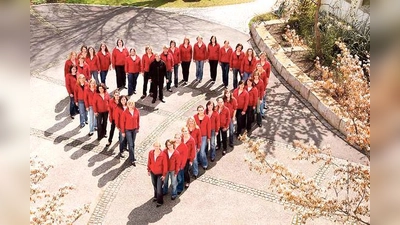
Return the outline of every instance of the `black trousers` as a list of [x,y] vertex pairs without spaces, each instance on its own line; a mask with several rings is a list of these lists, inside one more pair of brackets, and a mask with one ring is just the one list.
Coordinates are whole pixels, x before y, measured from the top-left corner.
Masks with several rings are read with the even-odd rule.
[[223,150],[225,150],[226,152],[227,146],[227,133],[229,129],[228,129],[225,131],[223,131],[223,127],[222,129],[221,127],[217,135],[217,147],[220,148],[221,146],[221,136],[222,138],[222,142]]
[[[145,95],[146,97],[147,93],[148,82],[150,78],[149,72],[144,72],[143,79],[144,77],[143,88],[143,95]],[[150,88],[149,93],[152,93],[151,86],[152,88],[152,83],[150,83]]]
[[191,180],[189,172],[190,164],[190,160],[188,159],[184,168],[184,182],[189,183],[190,183]]
[[254,123],[255,119],[255,113],[253,107],[254,106],[248,106],[246,113],[246,127],[247,131],[250,131],[253,123]]
[[117,88],[121,88],[125,87],[126,83],[126,75],[124,65],[116,65],[115,68],[116,74],[116,78]]
[[237,125],[236,132],[237,134],[241,134],[243,129],[246,127],[246,115],[247,114],[243,115],[242,114],[243,109],[237,109],[236,113],[236,117]]
[[183,80],[187,82],[188,82],[189,77],[189,73],[190,63],[191,63],[190,61],[186,62],[182,61],[181,66],[182,64],[182,70]]
[[111,125],[110,131],[108,139],[109,140],[107,141],[111,143],[113,138],[116,125],[114,120],[112,120]]
[[101,140],[106,134],[107,123],[108,117],[108,111],[104,112],[99,112],[97,116],[97,130],[98,140]]
[[217,72],[218,60],[209,60],[210,70],[210,75],[212,80],[214,81],[216,80]]
[[152,172],[150,172],[151,176],[151,178],[154,190],[154,198],[156,198],[158,204],[163,204],[163,195],[162,191],[163,181],[161,179],[162,175],[160,174],[157,175]]
[[153,88],[152,92],[153,94],[153,99],[157,99],[157,93],[159,98],[161,101],[163,98],[163,86],[164,82],[158,82],[156,83],[152,82]]

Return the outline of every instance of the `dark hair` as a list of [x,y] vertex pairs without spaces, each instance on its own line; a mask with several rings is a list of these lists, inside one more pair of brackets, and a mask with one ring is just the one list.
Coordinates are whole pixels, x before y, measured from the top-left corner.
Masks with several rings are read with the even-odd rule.
[[224,91],[224,94],[222,98],[224,102],[228,102],[226,95],[228,92],[230,96],[230,98],[229,102],[231,102],[233,97],[232,91],[231,93],[227,87]]
[[252,78],[248,78],[246,81],[246,85],[248,81],[250,81],[252,85],[250,86],[254,87],[255,85],[254,80]]
[[197,108],[198,111],[200,109],[198,108],[203,108],[203,109],[205,108],[201,105],[200,104]]
[[86,48],[88,51],[88,47],[86,45],[82,45],[80,49],[82,53],[83,48]]
[[105,93],[106,91],[106,87],[104,83],[100,83],[102,84],[97,85],[97,93],[100,93],[99,88],[102,87]]
[[215,111],[216,109],[214,102],[210,101],[209,100],[206,104],[205,113],[208,114],[209,112],[208,107],[209,105],[213,105],[213,109],[211,110]]
[[101,46],[104,45],[105,47],[105,52],[109,52],[107,45],[105,43],[101,43],[98,51],[101,52]]
[[118,42],[121,40],[122,44],[123,47],[124,45],[124,41],[122,39],[118,38],[120,39],[117,39],[116,44],[116,46],[118,46]]
[[238,86],[242,84],[244,84],[244,82],[245,81],[241,80],[238,82]]
[[210,40],[210,44],[212,44],[212,38],[215,37],[215,44],[217,44],[217,40],[216,36],[212,35],[214,36],[211,36]]
[[177,48],[176,43],[174,40],[171,40],[170,43],[170,48],[172,43],[175,44],[175,48],[176,46]]
[[168,148],[167,145],[169,143],[171,143],[174,147],[175,149],[175,145],[173,144],[175,144],[175,140],[167,139],[165,143],[165,147]]
[[72,73],[72,68],[74,68],[74,66],[77,72],[77,66],[75,65],[71,65],[69,69],[69,72]]
[[123,109],[122,100],[121,102],[122,98],[123,98],[127,99],[125,100],[128,101],[128,99],[126,95],[120,95],[120,96],[117,106],[121,108],[122,109]]
[[243,51],[243,45],[240,43],[238,43],[235,48],[235,52],[236,50],[239,46],[240,46]]
[[96,54],[96,52],[94,48],[92,47],[88,47],[88,50],[87,58],[90,58],[90,51],[89,50],[92,49],[93,49],[93,58]]

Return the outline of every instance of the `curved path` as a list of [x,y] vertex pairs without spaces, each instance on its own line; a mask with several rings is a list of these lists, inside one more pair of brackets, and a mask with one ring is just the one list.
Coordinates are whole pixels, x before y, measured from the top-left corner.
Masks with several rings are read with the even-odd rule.
[[[290,224],[295,221],[294,213],[284,210],[282,203],[267,190],[268,176],[249,171],[244,159],[245,150],[238,141],[224,158],[217,151],[217,161],[211,164],[205,173],[200,169],[201,176],[175,201],[170,201],[167,196],[164,206],[156,209],[151,201],[152,193],[151,183],[146,171],[147,153],[156,138],[162,141],[172,137],[185,123],[187,116],[194,115],[196,107],[216,98],[222,92],[220,68],[216,84],[212,85],[209,81],[208,64],[206,64],[203,83],[190,85],[173,89],[173,93],[166,93],[166,104],[151,104],[150,99],[139,100],[140,95],[134,95],[142,115],[141,128],[136,141],[136,152],[139,162],[137,167],[130,167],[116,156],[118,149],[116,136],[110,148],[105,148],[106,140],[97,143],[95,136],[87,137],[88,128],[78,129],[78,117],[72,121],[68,115],[69,100],[64,86],[63,63],[68,52],[72,49],[78,49],[84,43],[90,46],[105,41],[109,47],[113,46],[117,37],[123,38],[128,47],[135,47],[139,55],[143,54],[145,44],[151,44],[158,53],[163,45],[174,39],[180,44],[185,35],[189,36],[194,43],[194,37],[200,34],[207,40],[211,35],[216,35],[221,43],[226,39],[233,45],[241,41],[246,48],[251,46],[248,35],[233,28],[208,21],[167,11],[141,8],[71,5],[35,5],[31,10],[31,122],[30,126],[31,152],[35,152],[45,160],[53,162],[55,168],[51,170],[46,185],[55,190],[64,183],[73,183],[77,187],[66,199],[66,208],[69,209],[90,202],[90,213],[82,216],[76,224],[147,224],[152,223],[169,224]],[[291,147],[292,140],[312,141],[319,146],[330,144],[336,157],[362,163],[366,159],[338,137],[317,118],[295,94],[284,86],[276,76],[272,74],[269,86],[267,119],[263,121],[263,128],[254,128],[251,136],[261,138],[266,141],[265,148],[271,153],[270,157],[291,165],[320,182],[331,172],[331,168],[305,163],[292,162],[290,158],[296,150]],[[108,74],[108,84],[111,88],[115,87],[114,71]],[[141,93],[142,78],[138,78],[138,93]],[[194,67],[192,63],[190,77],[190,81],[194,79]],[[220,17],[229,17],[224,12]],[[315,223],[327,223],[323,220]]]

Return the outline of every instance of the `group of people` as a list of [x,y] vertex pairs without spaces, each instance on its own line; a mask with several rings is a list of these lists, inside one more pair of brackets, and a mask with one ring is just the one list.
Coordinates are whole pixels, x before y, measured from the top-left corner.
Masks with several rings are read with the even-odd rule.
[[[182,44],[177,48],[176,42],[172,40],[169,47],[163,46],[162,54],[154,53],[150,46],[146,46],[145,53],[141,58],[136,55],[136,49],[132,48],[128,51],[121,39],[117,40],[115,49],[110,53],[106,45],[102,43],[97,54],[93,47],[82,46],[79,55],[72,51],[64,67],[66,86],[70,99],[70,116],[73,120],[75,115],[79,114],[81,128],[89,125],[89,137],[97,130],[97,141],[107,137],[107,121],[111,123],[107,146],[111,145],[116,127],[119,132],[119,157],[124,157],[123,153],[126,148],[129,152],[129,159],[132,165],[136,167],[135,148],[135,139],[140,127],[140,112],[135,106],[135,101],[130,96],[136,93],[137,81],[139,74],[143,73],[143,100],[147,95],[147,86],[150,81],[150,94],[153,98],[152,103],[158,98],[161,102],[165,102],[163,98],[164,83],[166,82],[166,90],[171,92],[172,78],[175,87],[178,87],[178,68],[182,66],[183,85],[187,84],[189,77],[189,70],[192,59],[196,65],[196,82],[202,82],[204,62],[209,61],[211,82],[215,82],[217,75],[217,66],[220,65],[222,70],[222,80],[225,87],[222,97],[218,98],[216,102],[210,101],[205,106],[199,105],[196,114],[188,119],[185,127],[171,139],[166,141],[164,151],[159,142],[154,143],[154,148],[149,152],[148,163],[148,170],[154,186],[154,199],[159,207],[163,202],[163,196],[168,190],[168,179],[172,184],[172,193],[171,198],[175,199],[184,187],[189,187],[190,180],[189,169],[192,168],[192,177],[197,178],[200,164],[205,171],[208,166],[207,155],[213,163],[216,157],[216,150],[222,149],[222,155],[226,155],[228,143],[233,148],[234,136],[241,134],[245,130],[250,131],[255,121],[261,127],[265,104],[266,93],[270,72],[270,65],[264,52],[260,53],[257,60],[254,50],[250,47],[244,54],[243,47],[239,42],[233,52],[228,41],[224,41],[224,45],[220,47],[215,36],[211,37],[207,48],[200,35],[192,48],[189,39],[185,37]],[[117,89],[112,92],[112,96],[107,92],[106,79],[108,71],[115,68],[116,73]],[[233,72],[233,91],[228,90],[229,71]],[[128,79],[128,96],[121,95],[120,91],[124,88]],[[233,126],[236,119],[236,128]]]

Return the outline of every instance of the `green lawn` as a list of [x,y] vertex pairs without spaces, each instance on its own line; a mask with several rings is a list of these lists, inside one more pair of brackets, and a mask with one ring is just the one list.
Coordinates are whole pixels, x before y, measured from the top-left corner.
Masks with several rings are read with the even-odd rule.
[[92,4],[109,5],[119,5],[130,6],[147,7],[151,7],[155,8],[160,7],[174,7],[178,8],[191,7],[204,7],[224,5],[236,4],[255,1],[253,0],[56,0],[57,2],[72,3]]

